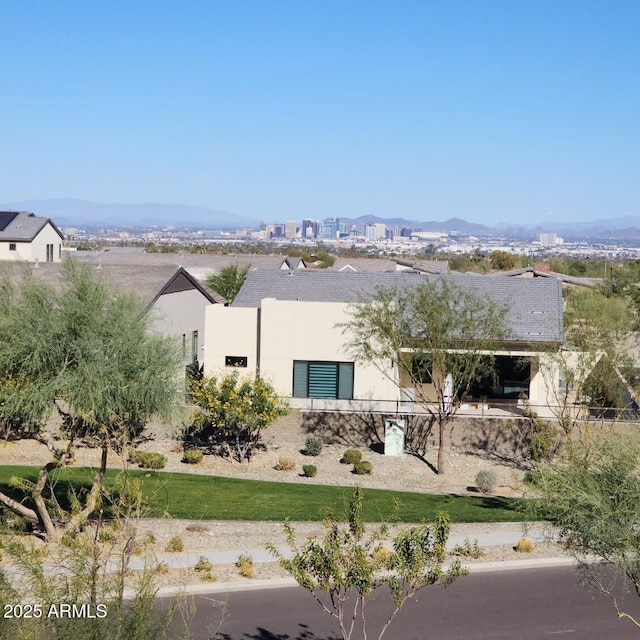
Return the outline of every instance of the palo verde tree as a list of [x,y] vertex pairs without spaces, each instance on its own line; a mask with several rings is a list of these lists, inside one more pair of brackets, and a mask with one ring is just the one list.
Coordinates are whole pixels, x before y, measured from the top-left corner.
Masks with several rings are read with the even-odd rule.
[[[78,529],[98,506],[109,450],[120,450],[140,432],[145,422],[154,415],[168,417],[179,396],[177,350],[172,340],[149,333],[149,319],[143,302],[134,296],[113,290],[98,280],[88,265],[80,265],[70,260],[64,263],[60,291],[44,284],[27,270],[18,283],[6,274],[0,278],[0,304],[3,310],[0,321],[0,428],[5,439],[33,437],[49,448],[53,459],[40,470],[36,483],[18,482],[16,489],[24,495],[18,501],[0,491],[0,503],[6,508],[27,519],[38,532],[49,538],[55,537],[60,528]],[[81,507],[72,515],[63,512],[56,500],[48,496],[50,473],[73,459],[74,446],[80,441],[101,448],[101,464]],[[61,434],[49,427],[53,412],[58,414],[62,423]]]
[[621,576],[637,599],[640,595],[640,474],[638,468],[640,446],[637,439],[609,433],[606,437],[600,437],[583,444],[574,444],[563,464],[541,465],[534,471],[533,480],[539,499],[529,502],[537,510],[534,516],[548,520],[560,533],[560,540],[577,560],[581,573],[587,581],[612,598],[618,617],[627,619],[640,628],[640,620],[637,616],[637,602],[623,602],[620,595],[625,591],[619,584]]
[[445,556],[450,527],[449,518],[441,512],[433,525],[426,524],[406,529],[393,538],[390,549],[380,542],[387,528],[383,523],[367,534],[362,519],[362,489],[357,485],[349,506],[348,526],[342,525],[332,518],[325,520],[325,537],[320,541],[312,539],[300,546],[296,543],[294,530],[290,523],[285,523],[285,531],[292,557],[285,556],[273,545],[266,546],[301,586],[310,592],[325,612],[335,618],[338,623],[343,640],[350,640],[355,634],[367,639],[367,602],[374,593],[382,587],[389,587],[392,599],[391,611],[376,638],[382,639],[401,607],[424,587],[435,584],[445,587],[467,571],[455,560],[445,572],[442,566]]
[[203,376],[192,381],[190,389],[192,401],[201,409],[195,411],[192,417],[193,433],[199,435],[211,444],[221,447],[228,455],[232,455],[238,462],[250,461],[253,451],[260,441],[263,430],[279,418],[288,413],[288,405],[269,382],[260,376],[240,376],[237,370],[218,375]]
[[493,374],[493,359],[486,354],[508,337],[505,322],[505,310],[492,301],[480,297],[473,292],[458,285],[449,276],[425,280],[419,285],[394,288],[379,287],[371,297],[351,307],[349,320],[341,325],[347,340],[347,349],[356,360],[373,365],[401,389],[415,388],[415,399],[430,418],[428,426],[423,421],[421,433],[415,435],[412,453],[423,455],[427,433],[436,423],[439,436],[437,473],[444,473],[445,428],[458,411],[461,400],[480,377]]
[[241,265],[236,263],[224,266],[217,272],[210,273],[205,279],[205,284],[225,298],[229,302],[233,301],[247,277],[251,268],[249,263]]

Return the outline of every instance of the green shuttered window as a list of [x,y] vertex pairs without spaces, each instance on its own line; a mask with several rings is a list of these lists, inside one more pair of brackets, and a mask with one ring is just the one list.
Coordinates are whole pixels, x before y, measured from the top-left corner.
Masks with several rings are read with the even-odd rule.
[[302,397],[352,399],[353,393],[354,364],[350,362],[304,361],[293,361],[293,397]]

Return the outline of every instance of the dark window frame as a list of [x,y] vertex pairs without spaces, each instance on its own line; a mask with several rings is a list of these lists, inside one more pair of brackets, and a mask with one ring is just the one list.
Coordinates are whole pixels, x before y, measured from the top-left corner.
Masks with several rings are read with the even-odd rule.
[[242,368],[248,368],[248,356],[225,356],[225,367]]
[[9,243],[9,251],[16,251],[17,249],[17,243]]

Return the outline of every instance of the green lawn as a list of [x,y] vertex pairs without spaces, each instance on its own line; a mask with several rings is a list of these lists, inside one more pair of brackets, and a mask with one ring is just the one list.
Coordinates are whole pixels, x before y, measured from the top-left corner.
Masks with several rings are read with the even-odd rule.
[[[189,474],[141,471],[135,470],[130,475],[143,478],[143,491],[148,496],[151,518],[167,514],[174,518],[236,520],[281,521],[287,518],[302,521],[321,521],[330,509],[339,519],[345,519],[345,508],[352,493],[352,488],[295,483],[266,482]],[[394,497],[399,503],[397,518],[403,522],[416,522],[433,520],[437,511],[443,510],[448,512],[453,522],[485,522],[522,521],[526,517],[516,509],[517,500],[486,496],[470,496],[440,495],[365,489],[363,515],[366,521],[379,521],[392,515]],[[62,504],[66,503],[71,484],[77,491],[89,487],[95,470],[88,468],[64,468],[54,473],[56,496]],[[23,466],[0,466],[0,490],[20,499],[20,494],[8,486],[12,476],[35,480],[39,468]],[[105,484],[111,485],[119,472],[114,470],[108,470]]]

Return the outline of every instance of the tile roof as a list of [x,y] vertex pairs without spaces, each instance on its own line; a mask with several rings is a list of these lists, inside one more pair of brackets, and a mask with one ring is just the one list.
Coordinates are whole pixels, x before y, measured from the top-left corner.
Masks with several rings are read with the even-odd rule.
[[552,278],[520,279],[521,278],[472,276],[454,273],[444,276],[399,272],[340,272],[313,270],[289,271],[256,270],[251,272],[231,306],[236,307],[259,307],[262,299],[269,298],[292,301],[356,303],[375,293],[378,286],[396,288],[417,286],[427,278],[431,280],[441,277],[451,278],[455,285],[472,292],[481,297],[490,299],[507,308],[507,323],[515,341],[533,343],[558,343],[563,341],[562,287],[560,281]]
[[0,217],[0,240],[5,242],[10,241],[23,242],[33,240],[38,234],[47,224],[51,224],[55,231],[62,237],[61,233],[49,218],[39,217],[32,213],[28,212],[8,212],[2,211]]

